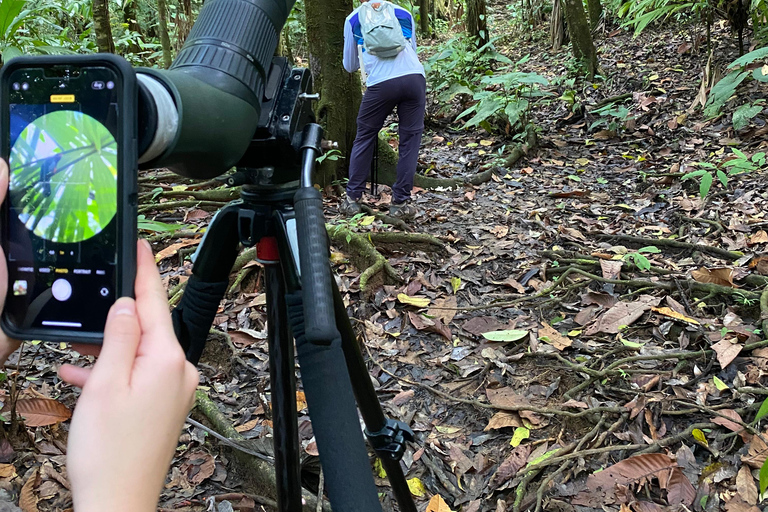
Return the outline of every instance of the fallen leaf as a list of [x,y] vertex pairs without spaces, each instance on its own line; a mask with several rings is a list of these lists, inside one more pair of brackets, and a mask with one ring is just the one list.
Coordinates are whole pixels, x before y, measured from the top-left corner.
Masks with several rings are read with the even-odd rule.
[[504,411],[499,411],[489,421],[487,425],[483,431],[487,431],[511,427],[518,427],[523,426],[522,421],[516,413]]
[[24,484],[21,489],[19,497],[19,506],[23,512],[39,512],[37,505],[39,499],[33,490],[39,485],[39,468],[36,468]]
[[494,227],[491,231],[496,237],[500,239],[505,237],[508,233],[509,231],[509,227],[507,226],[499,225]]
[[440,495],[434,495],[430,500],[425,511],[426,512],[453,512],[446,503]]
[[715,351],[719,363],[720,363],[721,368],[726,368],[738,355],[742,351],[743,346],[737,343],[731,343],[726,337],[710,347]]
[[695,325],[701,325],[698,321],[693,318],[689,317],[674,310],[668,307],[653,307],[651,310],[662,315],[671,318]]
[[520,445],[522,441],[529,438],[530,434],[530,430],[525,427],[517,427],[510,442],[510,446],[516,447]]
[[717,416],[709,420],[714,423],[722,426],[734,432],[738,432],[742,431],[744,427],[732,420],[740,421],[743,422],[743,421],[739,414],[735,410],[731,409],[722,409],[718,411],[721,415],[727,416],[732,419],[725,418],[721,416]]
[[424,485],[420,479],[416,477],[407,480],[407,484],[412,495],[418,498],[424,497],[427,491]]
[[491,487],[495,489],[509,480],[516,475],[521,468],[525,466],[531,451],[530,445],[521,445],[516,448],[507,456],[493,475],[491,479]]
[[562,351],[573,343],[573,340],[560,334],[557,330],[552,327],[546,322],[542,321],[542,327],[538,329],[538,338],[543,341],[550,344],[560,351]]
[[190,246],[199,244],[203,238],[196,238],[187,240],[173,244],[158,252],[155,256],[156,263],[158,263],[165,259],[174,255],[178,253],[179,249]]
[[470,319],[462,324],[461,327],[465,332],[479,336],[486,332],[497,330],[505,325],[501,321],[494,317],[486,316],[478,316]]
[[590,407],[585,402],[577,401],[573,399],[571,399],[560,405],[562,406],[559,407],[569,407],[576,408],[587,409]]
[[622,260],[607,260],[601,259],[600,262],[602,273],[603,278],[608,279],[616,279],[619,277],[623,262]]
[[521,330],[504,330],[500,331],[495,331],[482,333],[482,336],[486,339],[490,341],[503,342],[511,342],[518,341],[528,336],[529,332]]
[[241,433],[249,431],[259,424],[260,420],[260,418],[255,418],[243,424],[236,426],[235,429],[236,431]]
[[699,429],[693,429],[692,431],[692,435],[695,440],[700,444],[706,447],[708,447],[708,442],[705,435],[703,431]]
[[758,490],[753,477],[748,466],[745,465],[740,468],[736,478],[736,488],[742,499],[747,503],[751,505],[756,505],[758,498]]
[[559,231],[563,236],[564,238],[571,239],[579,241],[586,241],[586,237],[579,231],[573,228],[570,228],[563,225],[559,225]]
[[235,346],[239,348],[249,347],[250,346],[258,343],[265,342],[267,337],[266,333],[262,333],[248,329],[244,329],[246,330],[231,331],[227,333]]
[[756,233],[750,237],[749,242],[750,245],[754,245],[760,243],[768,243],[768,234],[765,230],[761,230]]
[[438,299],[434,301],[433,306],[436,308],[448,308],[446,309],[434,309],[430,308],[426,313],[431,317],[436,318],[441,320],[443,324],[448,325],[453,319],[457,313],[457,298],[454,296],[450,296],[444,299]]
[[729,287],[738,288],[733,282],[733,268],[724,267],[709,269],[702,267],[697,270],[691,271],[691,276],[695,281],[703,283],[711,283]]
[[647,295],[642,295],[635,301],[630,303],[626,302],[619,302],[612,307],[600,316],[597,321],[585,330],[585,335],[591,335],[601,332],[615,334],[619,332],[620,327],[629,325],[641,317],[644,313],[660,303],[661,299]]
[[[761,468],[768,457],[768,447],[759,436],[752,436],[748,446],[747,455],[741,455],[741,461],[754,468]],[[763,436],[768,435],[768,431],[763,432]]]
[[181,465],[180,469],[187,479],[191,484],[198,485],[211,476],[212,476],[215,470],[215,458],[210,454],[201,450],[196,450],[188,454],[185,462]]
[[430,303],[430,299],[425,297],[414,296],[410,296],[403,293],[397,295],[398,301],[404,304],[410,305],[422,308],[427,307]]
[[[46,398],[23,398],[16,401],[16,413],[25,418],[25,424],[29,427],[35,427],[53,425],[69,419],[73,413],[63,404],[55,400]],[[9,403],[2,410],[10,409]]]
[[0,478],[12,478],[16,476],[16,470],[14,464],[0,464]]

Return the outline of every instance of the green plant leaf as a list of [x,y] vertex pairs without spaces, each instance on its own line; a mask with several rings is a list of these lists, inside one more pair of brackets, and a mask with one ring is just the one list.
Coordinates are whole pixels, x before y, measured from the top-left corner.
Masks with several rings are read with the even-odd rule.
[[726,174],[721,170],[717,170],[716,174],[718,178],[725,188],[728,184],[728,179]]
[[702,176],[700,186],[700,197],[703,198],[707,195],[710,189],[713,182],[713,177],[710,173],[706,173]]
[[759,409],[754,421],[756,422],[758,421],[767,415],[768,415],[768,398],[766,398],[761,405],[760,409]]
[[524,330],[501,330],[499,331],[494,331],[483,333],[482,332],[482,336],[486,339],[490,341],[505,342],[511,342],[518,341],[528,336],[529,332]]
[[708,173],[707,171],[703,169],[698,169],[700,170],[693,171],[682,176],[681,180],[685,180],[700,176],[701,176]]
[[731,63],[726,67],[729,69],[747,65],[768,56],[768,46],[761,48],[757,49],[742,56]]
[[638,250],[639,253],[652,253],[656,254],[661,253],[661,251],[658,247],[654,246],[645,246],[647,247],[643,247]]
[[759,479],[760,493],[763,495],[768,487],[768,459],[763,464],[760,470],[759,475]]
[[736,130],[740,130],[749,125],[750,120],[760,113],[764,109],[759,105],[752,105],[749,103],[741,106],[734,111],[732,119],[733,127]]
[[510,442],[511,446],[515,447],[519,446],[522,441],[530,437],[530,429],[523,427],[517,427]]
[[707,117],[714,117],[718,115],[722,106],[726,103],[749,73],[748,71],[732,71],[727,75],[715,84],[711,91],[704,108],[704,115]]

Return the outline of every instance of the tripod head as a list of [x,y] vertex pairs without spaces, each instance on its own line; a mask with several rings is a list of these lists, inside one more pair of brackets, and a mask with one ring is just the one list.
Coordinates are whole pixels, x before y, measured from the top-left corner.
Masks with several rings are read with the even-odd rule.
[[[189,178],[208,179],[224,173],[234,165],[262,169],[261,175],[269,174],[268,168],[274,168],[268,182],[285,183],[299,178],[279,175],[292,167],[286,162],[273,165],[278,155],[289,156],[287,141],[295,137],[311,117],[307,95],[311,88],[311,80],[306,72],[289,73],[287,61],[272,61],[280,33],[295,0],[209,0],[204,5],[182,49],[169,70],[139,68],[139,162],[141,168],[164,167]],[[295,170],[299,152],[290,160]],[[270,117],[277,112],[281,116],[276,120]],[[286,87],[289,94],[281,94]]]

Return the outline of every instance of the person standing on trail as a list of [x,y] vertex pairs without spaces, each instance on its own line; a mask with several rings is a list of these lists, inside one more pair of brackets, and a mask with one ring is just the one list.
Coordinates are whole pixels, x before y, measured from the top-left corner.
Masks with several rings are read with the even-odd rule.
[[414,217],[417,211],[410,203],[424,123],[426,96],[425,71],[416,54],[415,23],[410,12],[387,1],[361,0],[361,4],[345,19],[343,64],[346,71],[351,73],[361,68],[367,89],[362,100],[357,119],[357,131],[350,158],[349,179],[341,209],[346,216],[361,212],[359,201],[365,188],[366,179],[371,168],[374,144],[378,144],[378,134],[388,116],[397,108],[399,120],[399,155],[396,181],[392,187],[393,197],[389,212],[391,216],[405,219]]

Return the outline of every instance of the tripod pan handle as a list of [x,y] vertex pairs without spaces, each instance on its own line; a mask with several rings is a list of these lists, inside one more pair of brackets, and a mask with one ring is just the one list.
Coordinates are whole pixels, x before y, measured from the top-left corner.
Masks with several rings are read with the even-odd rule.
[[299,242],[299,250],[306,339],[313,344],[328,345],[340,336],[335,322],[331,268],[329,262],[329,247],[321,194],[313,187],[302,187],[295,193],[294,206],[296,214],[296,225]]

